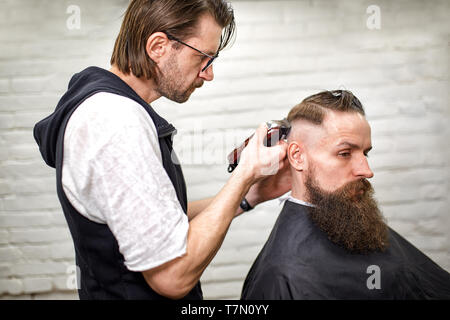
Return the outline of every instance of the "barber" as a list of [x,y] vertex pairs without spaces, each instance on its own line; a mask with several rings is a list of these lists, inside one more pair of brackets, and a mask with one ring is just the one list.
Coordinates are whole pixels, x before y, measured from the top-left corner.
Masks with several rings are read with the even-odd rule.
[[286,145],[282,143],[270,148],[264,147],[263,142],[267,132],[265,125],[260,126],[242,154],[240,163],[220,192],[213,198],[188,203],[183,175],[172,148],[172,136],[176,129],[150,107],[150,103],[162,97],[180,103],[187,101],[193,91],[214,78],[212,62],[217,58],[219,51],[229,43],[235,28],[233,10],[224,0],[132,0],[127,10],[113,50],[110,70],[90,67],[74,75],[53,113],[35,125],[34,135],[46,164],[56,168],[57,193],[73,239],[81,284],[79,290],[80,299],[203,299],[199,279],[221,246],[229,226],[234,217],[264,201],[276,198],[290,189],[286,157]]

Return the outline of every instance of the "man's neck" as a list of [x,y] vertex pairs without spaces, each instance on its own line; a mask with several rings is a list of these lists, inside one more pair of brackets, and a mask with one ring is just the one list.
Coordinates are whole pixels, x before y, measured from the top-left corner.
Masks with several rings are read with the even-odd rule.
[[298,190],[298,189],[295,184],[292,186],[292,190],[290,196],[296,199],[307,202],[307,198],[305,192],[302,192],[302,190]]
[[289,196],[288,196],[287,200],[298,204],[311,207],[315,207],[315,205],[303,200],[298,199],[294,197],[291,195]]
[[156,85],[152,79],[148,80],[143,78],[138,78],[131,72],[127,75],[120,71],[117,67],[113,65],[109,71],[118,76],[122,80],[126,83],[145,101],[149,104],[154,101],[161,97],[156,91]]

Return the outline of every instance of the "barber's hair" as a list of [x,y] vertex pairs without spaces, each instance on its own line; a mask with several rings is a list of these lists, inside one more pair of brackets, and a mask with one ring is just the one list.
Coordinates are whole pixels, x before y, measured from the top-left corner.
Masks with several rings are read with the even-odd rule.
[[113,53],[110,61],[112,65],[116,65],[120,71],[126,74],[133,73],[136,77],[152,78],[157,80],[156,65],[146,52],[146,44],[150,35],[156,32],[165,32],[181,40],[195,35],[198,21],[203,14],[208,13],[216,20],[217,24],[223,28],[219,51],[226,47],[232,40],[235,30],[235,23],[233,9],[225,0],[131,0],[124,17],[119,34],[115,42]]
[[301,119],[311,122],[318,125],[322,124],[324,118],[328,109],[329,110],[344,112],[356,112],[365,115],[364,109],[361,103],[356,96],[353,95],[352,92],[344,90],[335,90],[333,91],[324,91],[310,96],[306,98],[299,104],[293,107],[288,114],[287,120],[290,122]]

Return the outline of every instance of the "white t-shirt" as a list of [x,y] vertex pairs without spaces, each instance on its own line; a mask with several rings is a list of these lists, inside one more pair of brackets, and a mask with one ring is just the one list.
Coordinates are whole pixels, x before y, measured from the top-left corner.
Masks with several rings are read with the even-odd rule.
[[285,201],[289,201],[302,205],[311,207],[315,207],[316,206],[312,204],[307,202],[293,197],[291,191],[288,191],[287,193],[280,197],[279,198],[279,205],[284,204]]
[[141,105],[131,99],[116,94],[101,92],[86,99],[74,112],[69,120],[65,131],[62,176],[63,189],[69,201],[79,213],[92,221],[103,224],[107,224],[118,242],[119,249],[125,259],[125,264],[130,271],[144,271],[169,261],[186,253],[188,226],[188,219],[179,202],[174,188],[163,166],[156,128],[151,118]]

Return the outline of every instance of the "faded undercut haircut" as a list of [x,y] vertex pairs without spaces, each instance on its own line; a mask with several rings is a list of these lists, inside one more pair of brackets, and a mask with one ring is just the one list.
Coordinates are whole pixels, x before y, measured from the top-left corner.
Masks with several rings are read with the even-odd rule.
[[153,60],[146,54],[146,44],[150,35],[156,32],[165,32],[182,40],[194,35],[200,16],[207,13],[214,17],[217,24],[223,28],[220,44],[219,51],[226,47],[231,41],[235,32],[235,22],[233,8],[225,0],[131,0],[124,17],[119,34],[115,42],[114,48],[110,63],[117,66],[119,70],[125,74],[133,73],[138,78],[143,77],[147,79],[157,79],[157,67]]
[[345,90],[336,90],[332,91],[324,91],[310,96],[306,98],[299,104],[293,107],[288,114],[287,120],[291,123],[296,120],[305,120],[313,123],[317,125],[321,125],[328,109],[329,110],[344,112],[356,112],[365,115],[364,109],[358,98],[352,94],[352,92]]

